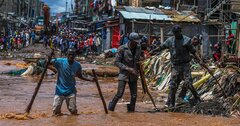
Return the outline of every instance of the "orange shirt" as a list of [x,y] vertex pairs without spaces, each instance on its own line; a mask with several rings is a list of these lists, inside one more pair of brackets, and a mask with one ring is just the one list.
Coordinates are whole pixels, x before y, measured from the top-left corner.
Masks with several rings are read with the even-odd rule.
[[93,38],[91,36],[89,39],[89,45],[92,46],[93,44]]

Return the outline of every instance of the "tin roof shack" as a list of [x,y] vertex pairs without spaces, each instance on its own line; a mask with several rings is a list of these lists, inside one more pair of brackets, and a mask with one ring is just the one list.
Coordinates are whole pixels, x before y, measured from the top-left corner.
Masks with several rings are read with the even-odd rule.
[[195,17],[195,13],[189,12],[187,11],[183,12],[179,12],[175,10],[169,10],[159,9],[152,7],[147,8],[139,7],[124,6],[122,7],[118,7],[117,10],[119,12],[120,20],[120,29],[121,33],[125,33],[136,32],[140,34],[141,35],[146,35],[150,38],[149,40],[149,44],[151,44],[152,40],[157,37],[160,37],[162,43],[167,37],[172,36],[171,28],[172,29],[173,24],[181,24],[183,28],[183,34],[188,35],[186,36],[192,37],[198,33],[199,32],[198,25],[201,21],[199,19]]

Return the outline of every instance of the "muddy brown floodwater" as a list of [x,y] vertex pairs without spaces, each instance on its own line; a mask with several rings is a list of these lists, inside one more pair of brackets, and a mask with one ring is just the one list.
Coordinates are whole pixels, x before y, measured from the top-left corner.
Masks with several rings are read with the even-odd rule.
[[[217,117],[177,113],[162,113],[164,112],[153,113],[147,112],[152,109],[152,104],[147,104],[141,101],[141,93],[140,89],[138,93],[139,98],[136,107],[137,112],[133,113],[127,113],[126,106],[129,96],[129,89],[126,90],[123,98],[116,107],[116,111],[105,115],[102,103],[99,97],[95,83],[83,81],[77,79],[77,98],[78,116],[70,116],[65,104],[62,107],[63,116],[57,117],[51,117],[52,111],[52,104],[54,95],[56,76],[51,77],[47,77],[43,82],[32,108],[31,115],[40,115],[34,119],[25,120],[7,119],[0,119],[0,126],[75,126],[79,125],[88,126],[154,126],[194,126],[192,125],[201,126],[240,126],[240,118],[233,118]],[[0,75],[0,114],[13,113],[23,113],[30,100],[38,80],[38,77],[22,77],[14,76]],[[107,79],[100,79],[100,85],[107,104],[116,92],[117,84],[117,78],[109,78]],[[0,61],[0,72],[12,69],[20,69],[14,66],[5,65],[5,63],[9,61]],[[19,61],[11,61],[12,62],[21,62]],[[162,106],[159,103],[158,106]]]

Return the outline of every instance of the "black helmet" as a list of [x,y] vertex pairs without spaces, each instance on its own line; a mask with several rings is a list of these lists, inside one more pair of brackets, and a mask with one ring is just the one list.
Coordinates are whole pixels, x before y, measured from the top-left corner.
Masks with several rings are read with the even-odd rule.
[[131,34],[130,32],[129,39],[130,41],[134,41],[140,43],[140,39],[138,33],[132,32]]

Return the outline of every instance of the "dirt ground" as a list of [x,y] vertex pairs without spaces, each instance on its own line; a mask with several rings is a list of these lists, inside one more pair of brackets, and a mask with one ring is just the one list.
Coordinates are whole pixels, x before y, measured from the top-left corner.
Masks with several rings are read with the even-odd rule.
[[[129,94],[128,85],[123,98],[122,98],[116,106],[116,111],[105,115],[102,103],[98,94],[95,83],[83,81],[77,78],[77,98],[78,116],[70,116],[65,104],[62,107],[63,116],[57,117],[51,117],[52,113],[52,104],[55,90],[56,76],[55,76],[45,78],[33,105],[31,114],[35,119],[24,120],[8,119],[0,119],[0,126],[71,126],[75,125],[88,126],[157,126],[226,126],[240,126],[240,122],[239,118],[233,118],[217,117],[198,115],[179,113],[166,113],[162,112],[152,113],[148,112],[152,109],[152,105],[141,100],[142,95],[139,82],[139,87],[138,98],[136,108],[137,112],[133,113],[127,113],[126,106],[129,100]],[[23,113],[26,107],[29,102],[39,78],[37,77],[20,77],[16,76],[0,75],[0,115],[3,115],[7,113]],[[106,102],[109,102],[116,92],[117,86],[117,78],[109,78],[103,79],[103,78],[99,81]],[[23,61],[17,60],[12,61],[2,60],[0,62],[0,72],[13,69],[19,69],[18,67],[6,65],[6,62],[20,63]],[[163,106],[164,102],[157,102],[157,106],[159,107]],[[152,92],[155,100],[157,95],[156,92]],[[85,67],[90,68],[86,64]],[[148,100],[147,95],[145,99]]]

